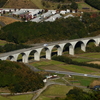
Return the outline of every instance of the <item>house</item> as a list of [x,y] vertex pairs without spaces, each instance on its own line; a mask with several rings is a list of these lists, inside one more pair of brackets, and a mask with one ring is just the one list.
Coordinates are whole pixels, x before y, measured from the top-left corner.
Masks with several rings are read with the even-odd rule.
[[68,14],[68,15],[63,18],[65,19],[71,17],[75,17],[71,14]]
[[60,14],[56,14],[52,16],[45,20],[47,22],[48,21],[52,22],[56,20],[57,19],[61,18],[62,16]]
[[70,9],[68,9],[67,8],[66,13],[70,13]]
[[72,13],[76,13],[75,10],[72,10]]
[[59,12],[61,13],[59,14],[66,14],[67,11],[63,10]]
[[93,87],[93,90],[98,91],[100,91],[100,85],[97,85]]
[[25,10],[18,10],[20,11],[16,11],[11,14],[18,16],[16,15],[19,15],[26,13],[25,12]]
[[53,14],[56,14],[56,10],[47,10],[49,11]]
[[5,12],[5,13],[8,12],[6,13],[10,12],[14,12],[15,10],[14,9],[6,8],[2,8],[1,10],[0,8],[0,13],[4,14],[2,13]]
[[35,15],[36,17],[38,15],[41,10],[42,12],[42,9],[35,9],[32,11],[33,10],[29,11],[30,13],[28,14],[32,16],[33,19]]
[[50,75],[45,77],[47,78],[45,79],[49,79],[56,78],[59,76],[55,75]]
[[41,17],[36,17],[36,18],[29,20],[33,22],[37,22],[37,23],[41,21]]
[[42,14],[41,17],[46,18],[52,15],[52,12],[50,11],[47,12]]
[[0,13],[2,13],[3,9],[0,9]]

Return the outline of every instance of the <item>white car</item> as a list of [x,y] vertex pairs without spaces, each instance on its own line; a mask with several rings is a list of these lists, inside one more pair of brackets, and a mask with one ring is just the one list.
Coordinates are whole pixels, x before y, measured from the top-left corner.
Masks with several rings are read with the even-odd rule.
[[47,44],[42,45],[45,47],[49,45]]
[[84,74],[84,76],[87,76],[87,74]]

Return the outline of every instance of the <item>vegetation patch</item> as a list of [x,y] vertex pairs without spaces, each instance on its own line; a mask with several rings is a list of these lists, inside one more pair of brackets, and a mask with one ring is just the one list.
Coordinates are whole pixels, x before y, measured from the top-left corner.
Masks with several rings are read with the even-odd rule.
[[[51,98],[58,97],[65,97],[67,92],[74,87],[71,86],[61,85],[52,85],[50,86],[41,94],[37,100],[46,100],[42,98],[47,97],[51,99]],[[49,100],[48,98],[47,100]]]
[[83,58],[79,57],[80,58],[75,57],[77,58],[72,58],[73,61],[82,62],[88,62],[93,60],[87,58]]
[[0,46],[3,46],[9,42],[3,41],[5,40],[0,40]]
[[82,76],[74,76],[74,74],[71,78],[67,78],[72,84],[77,83],[75,82],[80,83],[81,86],[89,86],[93,80],[97,80],[94,78]]
[[[76,4],[78,4],[78,10],[85,11],[86,12],[90,12],[88,11],[93,12],[91,11],[95,12],[93,11],[99,11],[93,7],[92,7],[86,3],[84,2],[80,2]],[[85,9],[86,8],[88,9]]]
[[[66,64],[66,63],[52,60],[48,61],[46,61],[34,62],[30,63],[31,65],[36,67],[40,69],[51,70],[64,71],[71,71],[81,73],[91,73],[92,75],[92,73],[98,74],[99,72],[99,70],[95,68],[92,68],[84,66],[72,65],[73,64],[69,65],[71,64]],[[96,72],[97,72],[98,73],[96,73]]]
[[0,95],[0,100],[9,100],[9,98],[1,96]]

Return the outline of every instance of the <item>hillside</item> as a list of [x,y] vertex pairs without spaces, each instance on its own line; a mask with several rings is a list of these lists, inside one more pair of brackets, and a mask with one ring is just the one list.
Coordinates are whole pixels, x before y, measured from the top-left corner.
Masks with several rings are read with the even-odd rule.
[[[11,41],[17,43],[24,43],[30,41],[33,43],[36,43],[48,41],[48,42],[53,41],[68,39],[78,38],[82,37],[86,37],[88,35],[84,26],[83,23],[82,23],[76,18],[71,18],[64,20],[65,19],[58,20],[52,23],[52,22],[35,23],[31,22],[16,22],[8,25],[2,28],[0,32],[0,39],[6,40],[7,41]],[[13,28],[13,32],[12,30]],[[81,36],[80,34],[81,32]],[[70,23],[71,22],[73,23]],[[78,27],[75,27],[76,26]],[[68,27],[70,28],[67,28]]]
[[38,89],[44,86],[43,79],[40,75],[30,70],[28,67],[21,63],[6,61],[0,61],[0,81],[1,79],[0,84],[0,88],[2,87],[6,87],[12,92],[20,92],[33,91]]
[[68,0],[53,0],[55,1],[51,0],[47,1],[49,0],[7,0],[9,1],[6,0],[6,1],[5,5],[3,2],[4,6],[2,7],[7,8],[30,8],[34,9],[32,8],[46,9],[60,9],[58,8],[63,9],[69,8],[69,4],[72,2]]
[[33,4],[31,0],[8,0],[4,6],[2,7],[7,8],[38,8],[34,3]]

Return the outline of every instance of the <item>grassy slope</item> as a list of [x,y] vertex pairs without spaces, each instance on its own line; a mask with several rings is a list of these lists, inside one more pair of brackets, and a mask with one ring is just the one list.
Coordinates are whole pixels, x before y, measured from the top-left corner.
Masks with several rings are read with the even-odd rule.
[[[8,0],[4,6],[4,8],[38,8],[34,3],[33,4],[31,0]],[[37,1],[36,0],[36,2],[37,2]]]
[[43,8],[42,3],[41,5],[41,0],[30,0],[39,8]]

